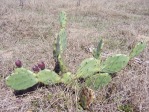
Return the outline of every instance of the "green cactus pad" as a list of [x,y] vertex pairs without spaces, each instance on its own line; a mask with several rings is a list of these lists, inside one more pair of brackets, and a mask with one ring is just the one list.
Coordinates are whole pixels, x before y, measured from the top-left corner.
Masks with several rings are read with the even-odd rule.
[[54,45],[53,55],[56,59],[60,53],[60,42],[59,44],[60,38],[58,36],[57,34]]
[[90,58],[83,60],[83,61],[80,66],[77,72],[77,77],[79,78],[83,77],[81,78],[85,78],[89,76],[95,74],[93,73],[99,72],[100,68],[100,61],[94,58]]
[[110,81],[111,83],[112,78],[111,77],[108,73],[99,73],[101,74],[96,74],[88,78],[85,82],[86,85],[91,88],[96,90],[103,87],[104,86],[106,86]]
[[66,39],[67,35],[65,29],[61,29],[59,33],[59,36],[60,40],[59,38],[60,42],[59,40],[60,48],[61,53],[62,52],[66,49],[67,43]]
[[62,73],[66,73],[67,71],[67,67],[65,65],[63,60],[62,59],[61,55],[58,56],[58,60],[60,67],[60,69]]
[[66,72],[68,73],[63,74],[61,81],[62,83],[66,84],[70,84],[72,80],[73,76],[70,72]]
[[96,50],[94,50],[93,55],[94,58],[99,59],[103,45],[102,39],[101,38],[100,42],[99,42]]
[[9,76],[6,78],[6,84],[12,88],[12,89],[17,90],[24,90],[28,88],[33,86],[34,85],[38,83],[38,81],[35,77],[35,75],[33,75],[34,73],[30,71],[25,69],[26,68],[17,68],[14,73],[13,73]]
[[60,79],[60,76],[54,72],[50,70],[46,69],[41,71],[36,75],[38,80],[38,81],[46,85],[55,84],[55,83],[59,83]]
[[65,28],[66,26],[67,19],[66,14],[63,10],[60,14],[60,24],[62,28]]
[[54,50],[53,51],[54,57],[57,57],[62,54],[65,49],[66,49],[67,43],[66,37],[67,37],[65,29],[61,29],[58,35],[57,34],[57,38],[54,45]]
[[117,54],[115,55],[114,55],[110,57],[109,57],[102,63],[101,64],[101,72],[109,73],[113,73],[117,72],[121,70],[128,64],[129,58],[129,57],[123,54]]
[[138,55],[143,51],[146,46],[146,43],[144,42],[139,42],[139,43],[135,45],[135,46],[132,50],[129,56],[130,58],[131,59]]

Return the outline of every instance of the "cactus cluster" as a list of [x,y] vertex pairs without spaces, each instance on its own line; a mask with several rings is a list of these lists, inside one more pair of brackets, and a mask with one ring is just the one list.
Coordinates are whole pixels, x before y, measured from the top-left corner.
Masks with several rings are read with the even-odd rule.
[[[55,61],[55,66],[54,70],[52,70],[46,69],[44,62],[39,63],[32,68],[33,72],[22,67],[22,62],[18,59],[15,63],[17,68],[15,69],[14,73],[13,73],[6,78],[6,84],[15,90],[24,90],[29,88],[39,83],[41,83],[45,85],[52,85],[58,83],[71,84],[73,89],[74,84],[78,86],[80,84],[79,83],[77,79],[82,78],[86,81],[82,82],[85,84],[85,88],[87,87],[86,86],[96,90],[105,86],[112,80],[111,73],[115,73],[123,69],[128,63],[132,58],[138,55],[142,52],[146,45],[146,43],[144,42],[140,42],[134,47],[129,55],[129,56],[122,54],[118,54],[108,57],[104,62],[101,57],[101,53],[103,45],[103,40],[101,39],[98,44],[97,49],[94,50],[92,58],[88,58],[84,60],[83,60],[78,69],[76,74],[72,74],[71,72],[68,72],[66,65],[65,65],[62,57],[67,45],[66,36],[67,38],[66,31],[66,24],[67,20],[65,12],[61,12],[60,15],[60,31],[57,35],[54,46],[53,54]],[[85,102],[82,104],[86,104]],[[88,97],[83,97],[86,98]]]
[[[103,87],[103,86],[109,84],[107,83],[111,81],[111,73],[115,73],[121,70],[128,64],[129,60],[141,53],[147,44],[144,42],[139,42],[134,48],[129,55],[129,56],[122,54],[117,54],[109,57],[104,61],[102,61],[101,57],[101,53],[103,45],[103,40],[101,39],[98,44],[97,49],[94,50],[93,54],[93,58],[88,58],[84,60],[83,60],[78,69],[76,75],[72,75],[71,73],[67,71],[66,65],[64,63],[62,56],[63,53],[66,48],[67,44],[66,37],[67,37],[66,32],[66,23],[67,21],[66,14],[63,10],[60,14],[60,19],[59,17],[60,23],[60,31],[57,36],[55,41],[53,53],[55,61],[55,66],[54,71],[46,69],[45,70],[45,66],[44,62],[39,63],[32,68],[33,72],[30,71],[22,67],[22,63],[19,59],[15,62],[17,69],[11,75],[6,78],[6,84],[16,90],[21,90],[29,88],[38,83],[42,83],[46,85],[51,84],[59,83],[63,83],[68,84],[72,82],[72,80],[83,78],[85,79],[85,85],[89,86],[95,89],[97,89]],[[62,75],[60,76],[56,73],[61,73]]]
[[146,43],[144,42],[140,42],[134,47],[129,55],[129,56],[122,54],[116,54],[112,56],[110,56],[104,61],[102,60],[100,54],[101,56],[102,45],[103,47],[102,38],[99,42],[99,43],[96,50],[93,53],[93,58],[85,59],[80,65],[78,70],[76,74],[77,77],[85,78],[86,79],[85,84],[89,87],[93,87],[91,88],[97,89],[102,87],[110,82],[112,78],[111,79],[111,74],[114,73],[118,72],[124,68],[132,58],[138,55],[142,52],[146,45]]

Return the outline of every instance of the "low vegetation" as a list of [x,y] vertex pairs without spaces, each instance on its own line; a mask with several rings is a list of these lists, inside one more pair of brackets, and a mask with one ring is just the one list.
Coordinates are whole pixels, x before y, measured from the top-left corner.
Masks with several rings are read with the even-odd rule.
[[149,85],[148,69],[149,51],[148,41],[149,33],[149,7],[148,0],[87,0],[73,1],[75,0],[57,0],[53,1],[45,0],[40,1],[38,0],[2,0],[0,3],[0,81],[0,111],[5,112],[67,112],[86,112],[90,111],[97,112],[149,112],[148,84]]
[[[53,55],[55,59],[55,66],[54,71],[47,69],[45,69],[45,65],[44,62],[39,63],[32,68],[34,72],[33,74],[33,72],[22,67],[22,63],[19,59],[15,63],[17,68],[15,70],[11,75],[6,78],[6,84],[12,88],[13,89],[18,91],[21,90],[25,90],[32,87],[37,84],[41,83],[45,85],[51,85],[59,83],[63,83],[74,87],[76,85],[79,87],[75,89],[82,88],[78,91],[82,91],[80,93],[80,104],[83,108],[84,109],[89,109],[90,105],[92,104],[95,97],[94,95],[94,91],[107,85],[112,79],[111,75],[119,71],[125,67],[131,59],[138,55],[143,51],[146,46],[146,42],[140,42],[137,44],[135,46],[132,50],[129,56],[122,54],[117,54],[109,57],[104,61],[102,60],[100,55],[103,45],[103,40],[101,39],[97,47],[93,52],[93,58],[88,58],[84,60],[83,61],[77,71],[77,73],[73,74],[70,72],[68,72],[66,66],[63,61],[62,56],[63,53],[66,48],[67,44],[66,40],[66,20],[67,22],[66,13],[61,11],[60,16],[60,24],[61,28],[59,32],[55,41],[53,53]],[[75,80],[77,80],[81,79],[81,78],[85,81],[80,84]]]

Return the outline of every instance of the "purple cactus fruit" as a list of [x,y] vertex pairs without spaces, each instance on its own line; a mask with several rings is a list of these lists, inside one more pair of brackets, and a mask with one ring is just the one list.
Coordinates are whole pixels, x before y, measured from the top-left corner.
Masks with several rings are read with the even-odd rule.
[[18,67],[18,68],[22,67],[22,62],[20,60],[16,60],[15,63],[16,67]]
[[42,63],[38,63],[38,67],[42,70],[46,69],[45,68],[45,66],[44,62],[40,62]]
[[36,65],[32,67],[32,70],[37,73],[40,71],[39,67]]

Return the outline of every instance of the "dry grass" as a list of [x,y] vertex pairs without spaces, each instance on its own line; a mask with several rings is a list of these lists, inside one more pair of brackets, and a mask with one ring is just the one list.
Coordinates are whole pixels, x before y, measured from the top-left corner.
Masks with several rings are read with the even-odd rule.
[[[147,0],[81,0],[80,5],[77,5],[77,1],[69,0],[55,0],[51,1],[47,0],[24,0],[24,7],[19,6],[19,0],[1,0],[0,5],[0,112],[26,112],[30,110],[37,112],[59,112],[63,111],[74,112],[79,111],[76,97],[79,92],[74,93],[70,90],[63,86],[43,87],[19,97],[14,95],[12,90],[5,85],[5,77],[9,75],[13,71],[14,65],[14,61],[18,59],[22,60],[25,67],[30,69],[33,65],[42,60],[46,62],[47,68],[53,69],[54,65],[54,61],[52,57],[52,48],[55,35],[59,31],[58,15],[61,10],[67,11],[68,17],[68,25],[67,29],[68,33],[68,47],[64,56],[70,71],[75,73],[78,66],[83,59],[92,56],[87,50],[91,47],[96,47],[99,37],[103,37],[105,41],[105,44],[102,56],[107,56],[116,53],[123,53],[127,54],[131,51],[127,46],[131,47],[133,43],[143,38],[149,38],[149,1]],[[135,112],[149,112],[149,105],[149,66],[148,62],[149,58],[149,50],[148,46],[143,53],[138,57],[141,61],[132,60],[127,68],[118,73],[117,75],[109,85],[101,90],[96,91],[96,99],[91,107],[94,112],[117,112],[119,106],[126,104],[131,105]]]

